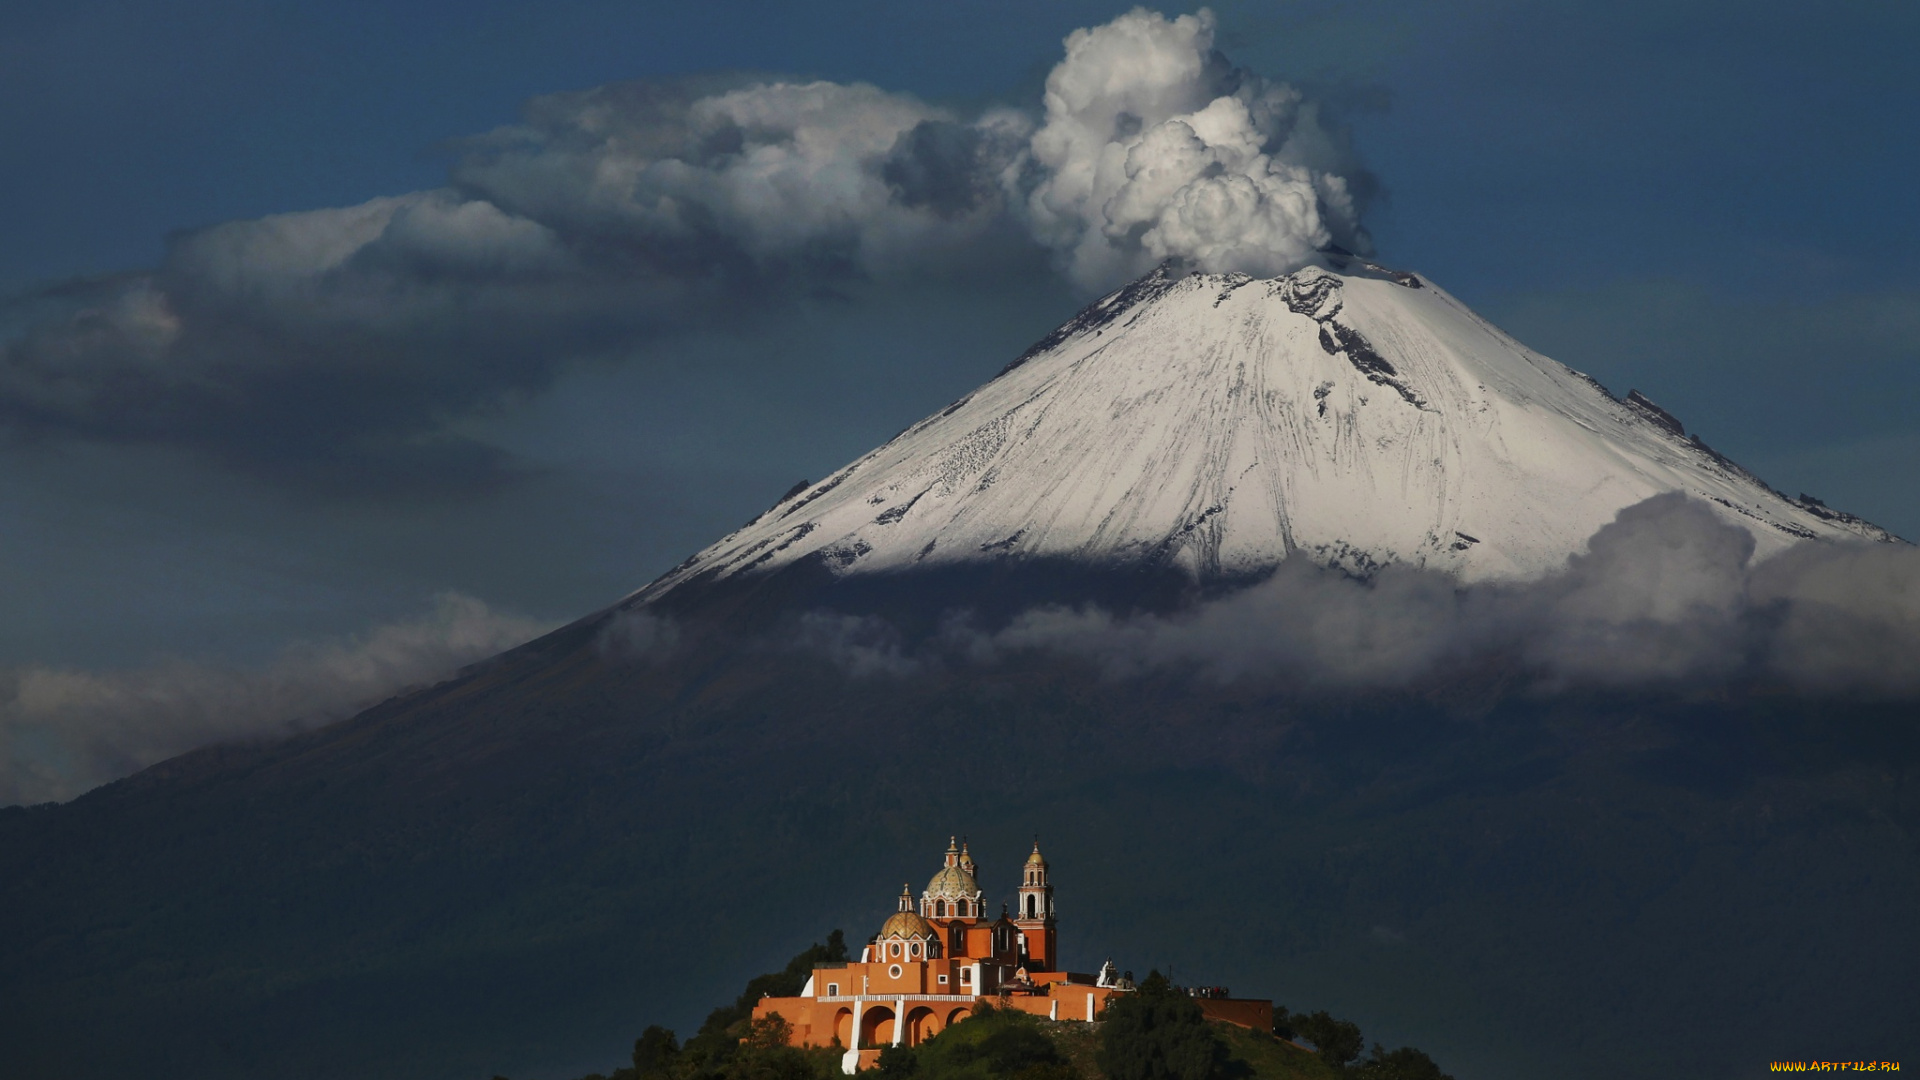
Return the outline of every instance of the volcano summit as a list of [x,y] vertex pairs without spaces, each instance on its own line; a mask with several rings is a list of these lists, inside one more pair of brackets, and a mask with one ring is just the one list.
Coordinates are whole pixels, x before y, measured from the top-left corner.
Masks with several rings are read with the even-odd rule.
[[717,581],[812,560],[838,576],[1052,556],[1096,566],[1178,567],[1195,579],[1255,577],[1294,557],[1361,575],[1391,564],[1444,571],[1468,581],[1533,578],[1557,569],[1621,509],[1663,492],[1683,492],[1752,534],[1760,557],[1807,539],[1895,539],[1883,529],[1809,499],[1790,500],[1686,432],[1680,422],[1636,391],[1619,401],[1592,379],[1524,347],[1425,279],[1333,251],[1294,273],[1271,279],[1159,269],[1092,304],[974,392],[816,484],[801,486],[746,526],[696,555],[637,594],[647,601],[687,583]]

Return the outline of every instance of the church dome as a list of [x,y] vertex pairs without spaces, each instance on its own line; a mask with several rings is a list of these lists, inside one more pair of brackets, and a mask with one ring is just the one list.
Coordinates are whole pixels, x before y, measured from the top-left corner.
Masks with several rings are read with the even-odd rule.
[[918,914],[912,911],[897,911],[887,920],[881,929],[879,936],[883,938],[898,936],[904,938],[937,938],[937,933],[931,925]]
[[929,899],[973,899],[979,896],[980,890],[974,877],[958,865],[943,866],[929,882],[925,895]]

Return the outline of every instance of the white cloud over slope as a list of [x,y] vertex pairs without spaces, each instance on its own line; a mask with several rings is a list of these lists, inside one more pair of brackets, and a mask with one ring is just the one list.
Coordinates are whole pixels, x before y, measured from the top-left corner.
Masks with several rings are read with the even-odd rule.
[[474,598],[446,593],[426,617],[382,626],[350,640],[292,645],[262,668],[222,667],[175,659],[132,670],[105,673],[36,666],[0,674],[0,805],[63,800],[186,751],[213,743],[279,737],[346,717],[405,689],[429,683],[535,636],[546,627],[493,611]]
[[1445,573],[1390,567],[1363,579],[1291,559],[1265,581],[1177,615],[1121,617],[1096,607],[1034,609],[994,633],[959,632],[940,644],[986,663],[1010,650],[1038,650],[1087,658],[1118,678],[1156,670],[1189,669],[1214,682],[1267,682],[1316,692],[1379,689],[1447,681],[1452,673],[1503,662],[1543,690],[1590,687],[1674,689],[1722,686],[1739,680],[1786,686],[1811,694],[1897,698],[1920,696],[1920,548],[1903,544],[1805,542],[1756,564],[1751,534],[1719,520],[1704,504],[1669,493],[1626,508],[1556,574],[1527,583],[1465,585]]

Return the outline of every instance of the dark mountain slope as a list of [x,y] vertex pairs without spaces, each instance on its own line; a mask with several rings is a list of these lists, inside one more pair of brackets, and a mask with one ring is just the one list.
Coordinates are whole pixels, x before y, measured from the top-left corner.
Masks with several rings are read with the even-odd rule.
[[1771,1057],[1899,1057],[1914,1047],[1919,729],[1912,707],[1820,704],[1753,690],[1712,697],[1536,696],[1496,657],[1409,692],[1329,697],[1166,672],[1126,681],[1038,652],[982,661],[942,642],[957,609],[990,628],[1037,604],[1097,601],[1112,611],[1171,611],[1305,560],[1362,572],[1393,563],[1476,582],[1551,571],[1623,508],[1662,493],[1685,492],[1765,553],[1809,537],[1892,540],[1870,524],[1783,496],[1709,451],[1642,398],[1626,402],[1505,337],[1431,284],[1336,254],[1283,279],[1157,274],[1096,305],[978,392],[763,514],[631,599],[442,684],[284,743],[193,753],[59,807],[0,810],[0,1052],[7,1077],[396,1078],[574,1075],[610,1060],[650,1020],[689,1025],[703,1003],[838,924],[861,939],[952,831],[970,833],[990,887],[1009,888],[1027,836],[1042,831],[1059,875],[1065,957],[1089,968],[1105,957],[1348,1014],[1387,1043],[1421,1045],[1462,1077],[1743,1076]]
[[605,647],[606,612],[441,686],[279,745],[202,751],[61,806],[0,812],[0,1040],[13,1076],[474,1077],[574,1072],[611,1059],[647,1021],[692,1024],[699,1004],[837,924],[861,938],[949,831],[970,832],[991,888],[1010,889],[1023,840],[1038,829],[1059,869],[1067,959],[1148,967],[1349,1013],[1387,1042],[1420,1044],[1462,1076],[1744,1075],[1771,1056],[1893,1056],[1910,1049],[1916,988],[1916,727],[1908,710],[1822,707],[1771,696],[1708,700],[1512,696],[1494,670],[1423,692],[1334,702],[1166,676],[1123,682],[1037,655],[857,677],[787,642],[794,606],[865,600],[781,575],[691,604],[670,657],[626,657]]

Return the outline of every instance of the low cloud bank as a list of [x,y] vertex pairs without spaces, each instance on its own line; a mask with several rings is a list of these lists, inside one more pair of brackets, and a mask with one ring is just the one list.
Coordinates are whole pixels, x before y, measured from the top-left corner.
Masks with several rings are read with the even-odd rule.
[[193,748],[220,742],[280,736],[341,719],[409,687],[424,685],[535,636],[544,626],[492,611],[478,599],[445,593],[424,618],[382,626],[353,640],[290,645],[274,662],[257,669],[222,668],[178,659],[131,671],[101,672],[35,667],[0,673],[0,805],[64,800]]
[[670,618],[642,610],[629,610],[618,612],[608,620],[594,642],[600,655],[619,660],[642,660],[656,663],[663,662],[671,656],[680,639],[679,625]]
[[801,616],[796,643],[799,650],[822,656],[857,678],[884,676],[905,677],[923,670],[921,662],[908,654],[900,633],[889,622],[876,616],[857,616],[814,610]]
[[160,267],[111,278],[75,281],[0,305],[0,428],[14,434],[187,445],[235,465],[295,480],[452,486],[486,482],[506,466],[499,451],[461,434],[459,420],[547,387],[569,363],[635,359],[666,334],[739,326],[782,304],[883,278],[894,282],[1027,272],[1049,261],[1086,292],[1105,290],[1171,257],[1211,270],[1284,271],[1329,241],[1364,248],[1360,196],[1371,187],[1344,138],[1297,89],[1236,68],[1215,48],[1211,13],[1168,18],[1139,8],[1107,24],[1073,33],[1037,112],[1002,107],[969,116],[867,85],[735,78],[613,85],[531,101],[520,124],[460,142],[445,188],[219,225],[172,237]]
[[[1810,693],[1895,697],[1920,696],[1920,548],[1904,545],[1806,543],[1756,565],[1751,534],[1721,521],[1699,502],[1669,493],[1626,508],[1562,572],[1528,584],[1463,586],[1446,574],[1390,567],[1364,581],[1295,560],[1262,583],[1176,616],[1118,617],[1099,608],[1046,607],[1026,612],[995,633],[953,628],[920,651],[956,663],[990,664],[1010,653],[1039,650],[1088,659],[1116,678],[1169,669],[1191,670],[1214,682],[1261,681],[1316,691],[1387,688],[1441,679],[1491,658],[1517,665],[1545,689],[1583,686],[1677,688],[1750,680],[1785,684]],[[839,650],[820,651],[849,665]]]

